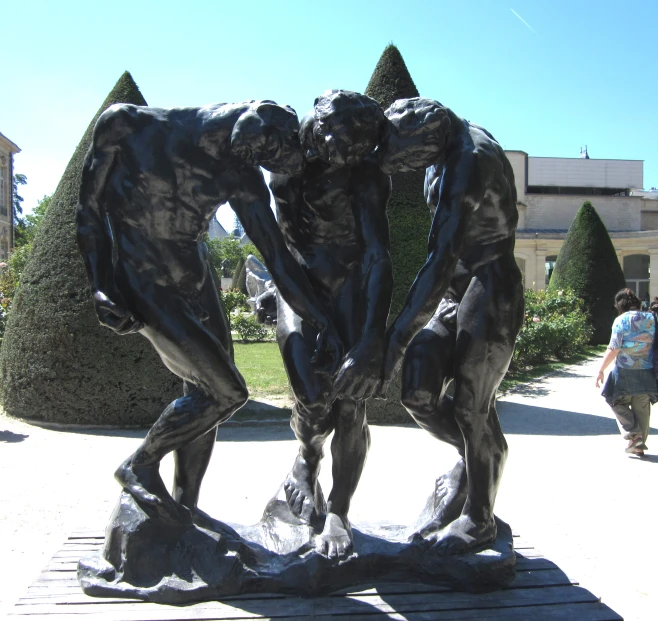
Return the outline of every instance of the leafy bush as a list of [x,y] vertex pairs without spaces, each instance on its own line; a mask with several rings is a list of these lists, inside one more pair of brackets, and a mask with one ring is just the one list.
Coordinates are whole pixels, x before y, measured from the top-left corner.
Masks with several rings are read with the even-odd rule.
[[252,315],[239,314],[233,319],[232,324],[233,327],[243,341],[263,341],[268,337],[269,333],[268,329],[263,325],[258,323],[257,319]]
[[583,300],[577,297],[573,290],[567,289],[562,291],[536,291],[529,290],[525,292],[525,318],[523,326],[517,338],[512,367],[517,369],[544,362],[549,359],[565,359],[583,350],[590,340],[594,329],[590,325]]
[[247,296],[239,291],[234,289],[226,291],[222,291],[221,296],[222,302],[229,322],[229,326],[232,327],[233,323],[233,318],[234,311],[248,310]]

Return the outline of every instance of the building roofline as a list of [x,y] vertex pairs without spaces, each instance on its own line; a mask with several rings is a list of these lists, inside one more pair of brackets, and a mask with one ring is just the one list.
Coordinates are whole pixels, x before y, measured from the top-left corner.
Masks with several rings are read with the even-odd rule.
[[3,134],[0,131],[0,140],[4,140],[8,145],[10,150],[13,154],[16,154],[21,152],[21,150],[14,142],[9,139]]
[[528,158],[554,159],[567,159],[589,161],[609,161],[632,162],[643,162],[646,160],[640,159],[632,159],[610,158],[596,158],[588,157],[590,158],[574,157],[548,156],[539,156],[529,155]]

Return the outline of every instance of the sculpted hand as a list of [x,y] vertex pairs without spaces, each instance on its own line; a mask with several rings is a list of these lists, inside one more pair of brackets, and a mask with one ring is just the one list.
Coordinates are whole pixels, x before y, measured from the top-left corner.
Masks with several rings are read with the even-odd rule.
[[330,402],[337,398],[347,398],[355,400],[365,400],[374,394],[380,382],[381,367],[383,358],[383,344],[370,341],[357,344],[345,357],[338,372],[335,377]]
[[343,350],[342,342],[333,328],[328,328],[319,333],[316,342],[316,348],[311,361],[312,364],[317,365],[317,371],[331,375],[335,373],[342,358]]
[[[134,315],[120,304],[117,304],[104,293],[100,291],[94,291],[93,296],[96,313],[101,324],[113,330],[119,334],[123,335],[138,331],[143,328],[143,323],[134,317]],[[112,296],[119,300],[121,296]]]
[[379,383],[374,394],[375,398],[384,400],[388,398],[388,392],[390,384],[399,371],[404,357],[404,349],[394,343],[393,339],[389,338],[386,355]]

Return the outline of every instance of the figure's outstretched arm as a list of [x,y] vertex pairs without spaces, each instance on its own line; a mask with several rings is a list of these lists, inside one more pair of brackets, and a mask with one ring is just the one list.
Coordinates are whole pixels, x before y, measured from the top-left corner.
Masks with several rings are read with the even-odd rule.
[[240,171],[233,194],[229,202],[242,224],[246,233],[261,253],[279,291],[291,308],[306,322],[319,333],[316,356],[325,352],[330,356],[332,372],[340,361],[342,354],[342,347],[333,323],[318,302],[302,268],[289,251],[270,206],[270,196],[262,174],[259,169],[245,168]]
[[385,349],[386,324],[390,307],[393,285],[388,222],[386,208],[391,192],[390,178],[373,164],[368,162],[352,173],[356,178],[353,200],[355,217],[365,246],[361,267],[362,275],[362,289],[366,306],[364,323],[360,338],[344,359],[334,384],[334,395],[356,399],[365,399],[372,395],[379,382]]
[[102,196],[114,163],[114,149],[102,144],[102,137],[98,138],[101,119],[94,133],[92,146],[87,154],[83,167],[81,188],[76,213],[76,239],[84,260],[96,311],[100,322],[120,334],[125,334],[142,329],[142,324],[126,309],[122,298],[116,289],[114,280],[113,257],[113,239],[112,230],[103,203]]
[[428,204],[437,206],[428,241],[428,257],[411,287],[402,310],[388,330],[387,356],[384,371],[384,381],[389,382],[397,371],[407,346],[413,338],[426,324],[433,315],[450,283],[469,224],[471,215],[478,206],[483,195],[482,182],[477,173],[476,156],[472,150],[465,149],[448,157],[442,170],[428,168],[426,188]]

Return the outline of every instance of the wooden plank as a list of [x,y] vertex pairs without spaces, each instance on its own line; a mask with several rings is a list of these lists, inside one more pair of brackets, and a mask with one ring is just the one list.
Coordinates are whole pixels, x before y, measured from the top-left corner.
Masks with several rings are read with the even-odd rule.
[[[204,602],[184,607],[175,607],[143,602],[106,603],[102,600],[95,600],[91,603],[74,605],[40,604],[17,605],[14,610],[23,614],[48,614],[52,615],[69,614],[74,608],[77,615],[94,615],[94,619],[112,618],[116,621],[152,621],[261,618],[286,618],[321,614],[327,610],[328,604],[327,598],[311,598],[305,599],[283,598],[274,602],[265,600],[243,600],[235,603],[239,608],[220,602]],[[430,612],[471,609],[480,610],[482,616],[491,609],[572,603],[594,603],[599,600],[587,591],[578,587],[555,587],[519,589],[474,595],[452,592],[436,594],[388,595],[384,597],[378,596],[352,596],[332,598],[330,605],[331,613],[337,615],[351,615],[380,612],[385,613]]]

